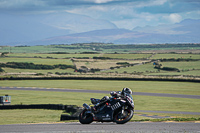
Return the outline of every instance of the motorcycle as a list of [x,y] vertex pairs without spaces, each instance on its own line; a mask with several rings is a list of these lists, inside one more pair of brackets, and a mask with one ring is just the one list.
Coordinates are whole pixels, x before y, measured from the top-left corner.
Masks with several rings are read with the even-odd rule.
[[[128,94],[127,94],[123,97],[112,97],[105,100],[103,102],[99,99],[92,98],[90,99],[92,104],[90,106],[85,103],[83,105],[84,108],[82,112],[80,113],[79,118],[79,122],[82,124],[89,124],[93,122],[93,121],[104,122],[115,122],[118,124],[123,124],[127,122],[133,117],[134,113],[134,102],[132,96]],[[100,104],[99,106],[95,106],[98,104]]]

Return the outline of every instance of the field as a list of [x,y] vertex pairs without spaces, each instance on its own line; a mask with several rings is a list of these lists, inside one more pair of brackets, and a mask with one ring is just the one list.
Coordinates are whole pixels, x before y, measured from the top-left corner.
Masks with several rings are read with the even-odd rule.
[[[144,96],[134,95],[134,92],[163,93],[168,94],[200,95],[199,83],[189,82],[145,81],[134,81],[135,77],[155,78],[194,79],[200,81],[200,44],[190,44],[149,45],[125,45],[103,44],[74,44],[72,45],[56,45],[40,46],[2,47],[0,49],[0,79],[0,87],[29,87],[50,88],[73,89],[119,91],[124,87],[128,87],[132,89],[135,103],[135,109],[138,110],[171,111],[194,112],[199,112],[200,108],[200,103],[199,99]],[[9,94],[12,98],[11,104],[65,104],[81,106],[84,102],[89,103],[91,97],[99,98],[110,94],[96,93],[55,92],[39,91],[1,90],[0,88],[0,95]],[[1,117],[0,124],[32,123],[45,122],[58,122],[63,111],[45,110],[0,110]],[[133,78],[133,81],[119,80],[37,80],[2,80],[5,79],[10,79],[14,77],[67,77],[113,77]],[[146,119],[148,118],[137,114],[160,115],[165,116],[170,116],[174,118],[190,118],[192,117],[199,118],[199,115],[167,114],[136,112],[136,113],[132,120],[139,120]],[[67,68],[57,67],[49,69],[34,67],[38,65],[42,66],[45,65],[54,66],[60,64],[74,66],[73,68]],[[10,63],[8,62],[18,62],[18,65],[5,65]],[[20,63],[25,63],[29,65],[21,68]],[[157,69],[155,64],[160,65]]]
[[17,57],[13,58],[12,57],[10,58],[1,58],[1,62],[0,60],[1,63],[12,62],[25,62],[37,64],[53,65],[60,64],[72,65],[74,64],[70,61],[72,60],[66,59],[50,59],[44,58],[46,59],[34,58],[15,58]]
[[[170,59],[175,55],[173,54],[154,54],[152,57],[152,54],[119,54],[117,57],[117,54],[75,54],[70,56],[74,58],[69,59],[70,55],[68,54],[59,54],[56,56],[55,54],[51,55],[52,54],[45,55],[41,54],[34,56],[34,54],[29,54],[27,55],[29,58],[22,56],[24,54],[15,54],[15,56],[9,54],[5,57],[0,57],[0,63],[15,62],[25,62],[37,64],[50,65],[56,65],[60,64],[69,65],[74,65],[76,69],[57,69],[49,70],[51,69],[46,70],[28,69],[23,69],[3,67],[4,72],[0,74],[1,75],[6,75],[11,76],[14,72],[16,74],[12,76],[20,75],[28,74],[30,73],[32,77],[34,74],[41,73],[45,76],[50,74],[49,73],[53,74],[54,77],[56,72],[63,73],[67,73],[71,75],[80,75],[81,73],[74,72],[76,70],[85,70],[83,75],[92,74],[94,75],[114,73],[115,74],[128,74],[128,76],[135,75],[187,75],[200,76],[200,62],[200,58],[199,54],[175,54],[177,56],[174,58],[185,57],[189,57],[183,59],[188,59],[192,61],[163,61],[158,63],[165,67],[176,68],[180,71],[168,71],[160,69],[161,70],[155,69],[155,65],[153,65],[155,59],[159,60],[164,58],[162,57],[167,57],[164,59]],[[96,59],[97,56],[102,57],[111,58],[109,59]],[[99,69],[95,73],[90,71],[92,69]],[[45,56],[39,59],[38,56],[43,56],[41,55]],[[61,57],[65,57],[68,56],[67,59]],[[82,59],[86,57],[88,59]]]
[[[46,65],[56,65],[60,64],[65,65],[71,65],[75,67],[73,69],[69,68],[65,69],[58,68],[52,69],[19,69],[19,66],[11,67],[0,67],[2,72],[0,74],[1,77],[9,77],[7,76],[18,77],[26,76],[31,77],[41,75],[50,77],[59,76],[66,76],[70,75],[81,76],[93,75],[94,76],[98,75],[102,75],[107,77],[113,75],[118,76],[122,75],[126,77],[142,76],[158,76],[158,75],[163,77],[167,75],[174,76],[180,75],[186,77],[199,78],[196,76],[200,76],[200,44],[162,44],[146,45],[148,44],[140,45],[121,45],[98,43],[90,43],[86,44],[57,45],[37,46],[22,46],[10,47],[2,46],[0,50],[2,54],[0,58],[0,63],[15,62],[23,62]],[[154,61],[162,66],[156,69],[155,69]],[[174,71],[163,69],[163,67],[170,69],[174,70]]]

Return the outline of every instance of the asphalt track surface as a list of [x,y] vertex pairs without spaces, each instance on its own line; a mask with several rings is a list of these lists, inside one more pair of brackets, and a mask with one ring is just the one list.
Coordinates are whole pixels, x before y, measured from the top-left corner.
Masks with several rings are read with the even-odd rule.
[[64,123],[44,124],[26,124],[6,125],[0,125],[0,132],[31,132],[60,133],[66,132],[67,133],[95,133],[146,133],[157,133],[164,132],[171,133],[176,132],[174,133],[181,132],[199,133],[200,131],[200,123],[191,122],[191,123],[170,122],[129,122],[125,124],[105,123],[95,123],[83,125],[79,123]]

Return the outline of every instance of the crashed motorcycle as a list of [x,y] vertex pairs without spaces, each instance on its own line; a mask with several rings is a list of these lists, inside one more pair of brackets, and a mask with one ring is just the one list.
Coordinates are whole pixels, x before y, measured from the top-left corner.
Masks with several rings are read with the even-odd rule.
[[[83,105],[84,109],[83,110],[80,114],[79,116],[79,120],[81,124],[89,124],[93,122],[93,121],[102,122],[115,122],[118,124],[123,124],[127,122],[133,117],[134,111],[134,102],[132,96],[128,94],[127,94],[123,97],[113,97],[106,99],[103,101],[102,101],[99,99],[92,98],[90,99],[92,104],[90,104],[90,106],[85,103]],[[98,106],[95,106],[99,104],[102,104]]]

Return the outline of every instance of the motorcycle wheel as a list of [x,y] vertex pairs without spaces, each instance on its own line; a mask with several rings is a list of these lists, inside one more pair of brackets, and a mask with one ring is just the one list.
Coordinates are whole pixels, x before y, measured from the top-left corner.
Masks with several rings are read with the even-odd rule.
[[121,111],[117,112],[117,113],[114,117],[114,121],[118,124],[123,124],[127,122],[133,117],[134,111],[133,110],[128,108],[129,109],[125,109],[123,114],[121,114]]
[[93,116],[91,114],[87,114],[84,112],[88,111],[86,109],[82,111],[79,116],[79,122],[82,124],[89,124],[93,122]]

